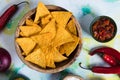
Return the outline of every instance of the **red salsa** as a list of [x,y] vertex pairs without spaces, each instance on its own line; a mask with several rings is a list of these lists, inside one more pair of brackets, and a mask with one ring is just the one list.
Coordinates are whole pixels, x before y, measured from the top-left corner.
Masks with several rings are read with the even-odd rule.
[[116,26],[114,22],[113,21],[112,22],[110,18],[106,17],[101,17],[95,21],[92,26],[92,34],[95,39],[102,42],[107,41],[114,37],[114,36],[116,32],[115,28],[116,30]]

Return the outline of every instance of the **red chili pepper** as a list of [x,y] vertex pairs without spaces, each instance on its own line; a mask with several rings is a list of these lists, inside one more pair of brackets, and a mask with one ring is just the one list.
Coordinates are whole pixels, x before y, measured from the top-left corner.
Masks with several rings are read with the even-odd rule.
[[97,53],[103,54],[103,57],[105,61],[111,65],[114,65],[112,66],[117,65],[119,64],[118,61],[120,61],[120,52],[119,52],[116,50],[112,48],[108,47],[103,47],[96,49],[91,52],[90,53],[91,56]]
[[92,70],[91,68],[92,72],[98,73],[111,74],[120,74],[120,66],[109,67],[105,67],[96,66],[92,67]]
[[15,13],[18,9],[18,5],[22,4],[23,3],[29,3],[26,1],[24,1],[18,4],[15,4],[8,8],[3,14],[0,18],[0,30],[2,30],[10,19]]
[[100,54],[100,55],[103,59],[103,60],[109,64],[109,65],[113,66],[117,66],[119,64],[117,60],[113,57],[109,55],[105,54]]
[[108,74],[120,74],[120,66],[108,67],[95,66],[94,66],[91,68],[85,68],[81,66],[81,63],[79,63],[79,66],[84,69],[90,70],[95,73],[99,73]]

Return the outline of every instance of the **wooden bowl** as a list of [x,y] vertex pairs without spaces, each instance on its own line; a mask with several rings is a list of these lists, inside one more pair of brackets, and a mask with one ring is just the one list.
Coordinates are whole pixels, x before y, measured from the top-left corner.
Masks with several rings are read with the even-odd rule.
[[[80,53],[82,45],[82,43],[80,43],[68,58],[68,59],[62,62],[56,64],[56,68],[54,69],[48,68],[44,69],[40,67],[25,60],[23,55],[21,54],[21,50],[18,44],[15,42],[15,46],[17,53],[19,57],[26,65],[32,69],[36,70],[40,72],[49,73],[54,73],[59,72],[65,69],[73,63],[76,59],[76,58]],[[26,14],[25,15],[21,20],[18,25],[18,28],[16,29],[15,38],[15,40],[18,36],[19,38],[19,31],[20,33],[19,27],[20,25],[24,25],[25,23],[25,21],[26,19],[31,17],[34,16],[34,15],[36,11],[36,9],[34,9],[30,11]],[[60,7],[51,5],[46,5],[47,8],[51,11],[68,11]],[[82,34],[80,33],[82,33],[81,28],[81,27],[78,22],[73,15],[72,18],[74,18],[76,26],[77,32],[77,33],[81,40],[81,38]]]

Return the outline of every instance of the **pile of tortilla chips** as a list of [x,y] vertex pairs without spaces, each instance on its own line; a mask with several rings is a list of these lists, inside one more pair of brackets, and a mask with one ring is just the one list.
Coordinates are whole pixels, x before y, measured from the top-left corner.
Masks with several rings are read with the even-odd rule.
[[16,41],[22,50],[22,55],[26,58],[24,59],[39,66],[43,68],[48,68],[46,67],[52,68],[56,68],[55,62],[56,63],[61,62],[65,60],[67,60],[70,55],[75,49],[80,42],[80,38],[78,37],[77,36],[76,26],[73,18],[71,18],[72,14],[71,12],[65,11],[54,11],[50,12],[43,3],[40,2],[37,7],[35,17],[34,19],[26,19],[26,21],[24,25],[23,26],[19,26],[20,31],[19,35],[20,35],[17,39],[16,37]]

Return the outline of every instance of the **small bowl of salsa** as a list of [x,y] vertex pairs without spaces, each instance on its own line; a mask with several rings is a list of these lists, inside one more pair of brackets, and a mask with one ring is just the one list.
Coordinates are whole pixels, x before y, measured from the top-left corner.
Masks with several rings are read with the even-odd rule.
[[117,27],[115,21],[111,18],[107,16],[99,16],[95,18],[92,22],[90,26],[90,32],[92,36],[96,41],[101,42],[107,42],[111,40],[115,37],[117,31]]

